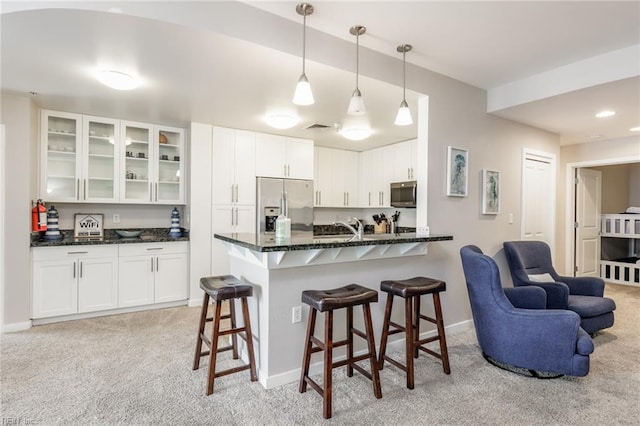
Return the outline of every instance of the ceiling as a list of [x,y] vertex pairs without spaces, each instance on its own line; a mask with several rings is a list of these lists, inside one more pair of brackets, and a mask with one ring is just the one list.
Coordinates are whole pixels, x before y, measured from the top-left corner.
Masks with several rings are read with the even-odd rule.
[[[349,97],[354,88],[355,38],[347,32],[352,25],[366,25],[367,33],[360,38],[361,47],[391,56],[391,67],[402,73],[401,55],[394,50],[398,44],[409,43],[415,48],[406,55],[408,63],[440,73],[488,91],[491,113],[557,133],[565,144],[632,136],[629,127],[640,126],[640,1],[499,2],[392,2],[388,1],[314,2],[315,13],[307,18],[308,30],[307,71],[317,102],[311,107],[296,107],[300,125],[286,131],[270,129],[261,118],[272,108],[294,108],[290,101],[300,70],[301,18],[295,11],[296,2],[11,2],[3,1],[1,26],[2,90],[13,93],[38,92],[33,101],[44,108],[183,126],[192,121],[314,139],[320,145],[360,150],[413,138],[417,133],[416,125],[404,127],[392,125],[403,88],[361,75],[359,84],[374,133],[367,141],[348,142],[335,131],[344,120]],[[99,68],[116,64],[144,78],[142,87],[132,92],[116,92],[97,83],[92,74]],[[618,111],[612,119],[596,120],[593,114],[605,107]],[[415,117],[419,93],[407,90],[407,99]],[[325,54],[344,64],[335,68],[320,62]],[[318,40],[328,41],[325,45],[346,48],[317,52]],[[305,130],[313,122],[330,126],[324,130]]]

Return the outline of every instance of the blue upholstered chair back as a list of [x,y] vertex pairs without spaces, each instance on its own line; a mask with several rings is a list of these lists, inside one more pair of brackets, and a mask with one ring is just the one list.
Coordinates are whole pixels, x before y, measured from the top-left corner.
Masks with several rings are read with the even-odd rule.
[[512,241],[505,244],[505,253],[509,262],[514,282],[514,286],[525,285],[524,282],[529,280],[527,275],[548,273],[557,281],[559,276],[553,266],[551,254],[549,246],[545,242],[539,241]]

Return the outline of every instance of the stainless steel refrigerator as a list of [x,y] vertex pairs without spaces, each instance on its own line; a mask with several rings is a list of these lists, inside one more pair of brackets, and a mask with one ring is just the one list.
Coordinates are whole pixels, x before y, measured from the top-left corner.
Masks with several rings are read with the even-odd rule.
[[256,207],[257,223],[256,230],[260,233],[270,233],[275,232],[275,220],[282,212],[291,219],[291,233],[313,233],[313,180],[308,180],[256,177]]

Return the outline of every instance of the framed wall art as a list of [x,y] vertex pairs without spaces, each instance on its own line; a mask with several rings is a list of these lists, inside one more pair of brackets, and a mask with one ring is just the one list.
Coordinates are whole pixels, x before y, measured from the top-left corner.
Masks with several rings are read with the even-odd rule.
[[466,197],[468,194],[468,151],[464,149],[448,146],[447,153],[447,190],[446,195],[449,196]]
[[500,214],[500,172],[484,169],[482,171],[482,214]]
[[74,238],[79,239],[90,239],[101,240],[104,236],[104,230],[103,228],[104,218],[103,214],[97,213],[76,213],[74,216]]

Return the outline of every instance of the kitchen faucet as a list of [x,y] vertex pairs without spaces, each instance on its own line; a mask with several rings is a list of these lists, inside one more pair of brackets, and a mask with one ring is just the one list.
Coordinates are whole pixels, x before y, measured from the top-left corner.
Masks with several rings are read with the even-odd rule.
[[363,238],[363,232],[364,228],[362,224],[358,219],[354,217],[353,219],[357,224],[357,229],[355,228],[351,225],[345,222],[341,221],[337,221],[332,223],[332,225],[340,225],[345,227],[350,230],[353,234],[353,236],[352,240],[362,240]]

